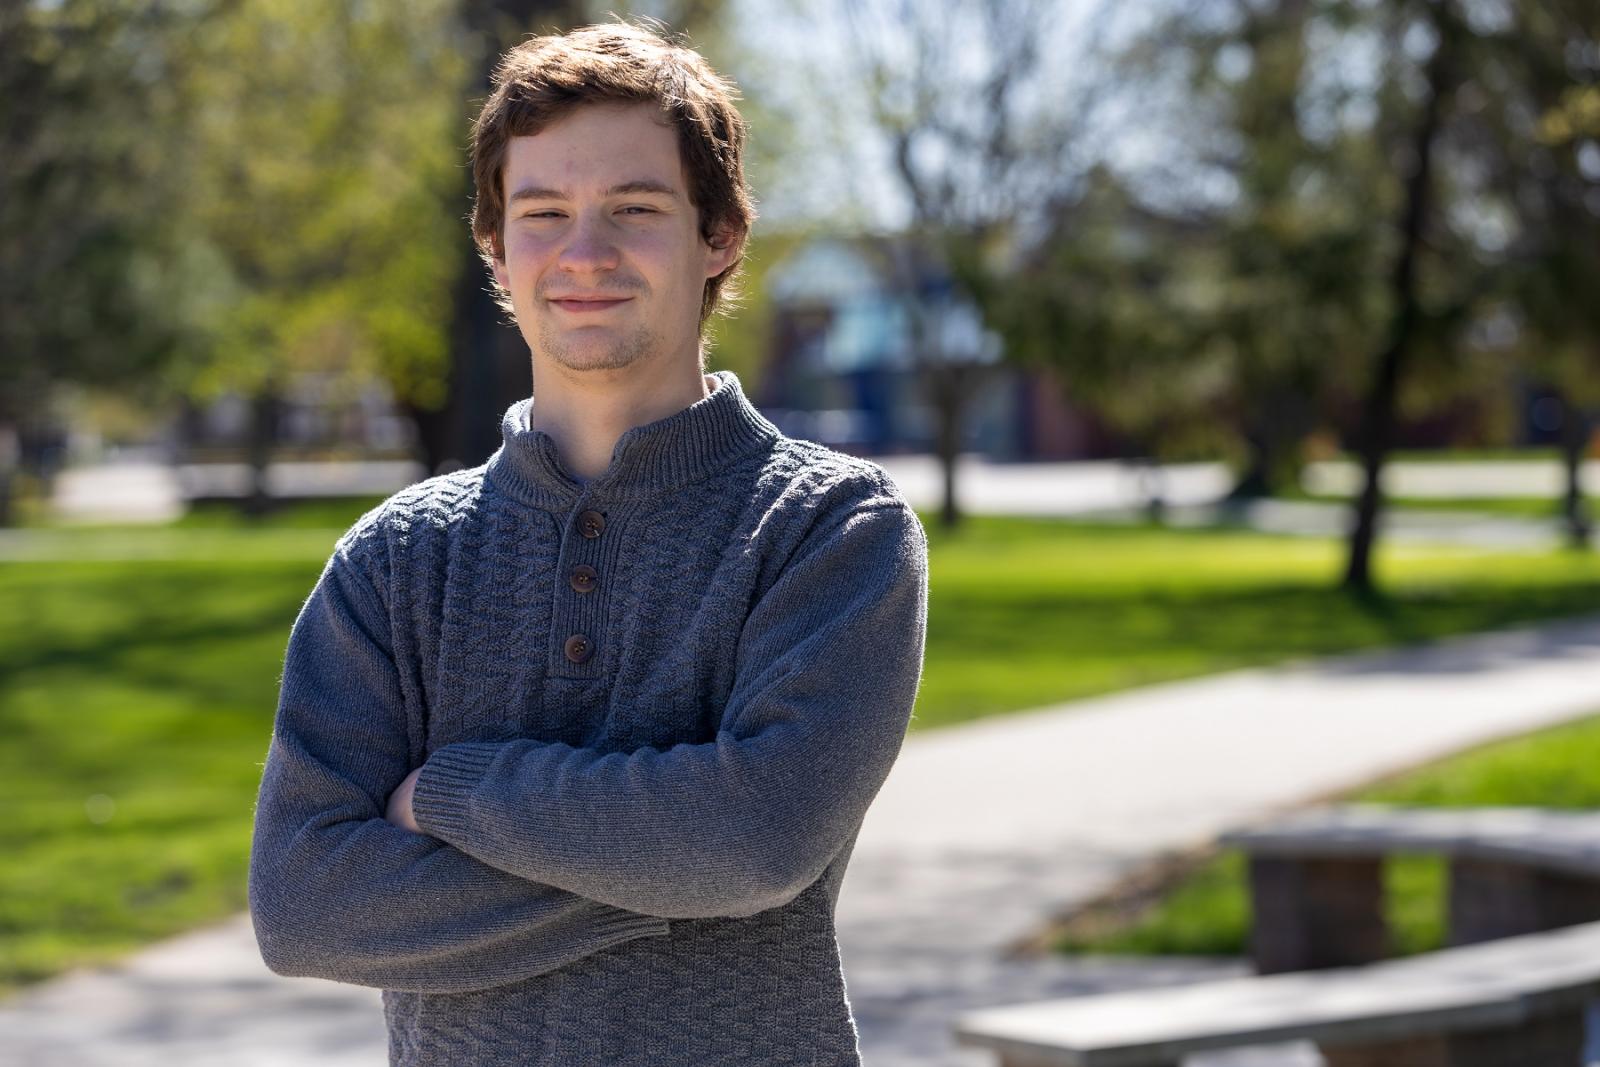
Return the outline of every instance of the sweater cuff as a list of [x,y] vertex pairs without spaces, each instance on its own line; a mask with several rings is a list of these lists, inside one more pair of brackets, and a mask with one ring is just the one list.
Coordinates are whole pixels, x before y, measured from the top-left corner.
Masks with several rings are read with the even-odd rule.
[[443,840],[457,838],[467,829],[470,818],[471,794],[501,749],[500,745],[493,743],[457,743],[442,747],[430,754],[415,782],[412,800],[413,816],[420,828]]
[[631,912],[596,902],[594,914],[590,920],[590,937],[596,951],[637,938],[667,936],[671,930],[669,921],[661,917]]

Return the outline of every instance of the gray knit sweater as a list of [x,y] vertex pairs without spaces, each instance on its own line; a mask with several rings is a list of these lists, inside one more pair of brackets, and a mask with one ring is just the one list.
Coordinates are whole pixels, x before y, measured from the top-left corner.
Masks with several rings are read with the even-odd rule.
[[[261,954],[273,971],[381,987],[393,1065],[840,1065],[860,1062],[832,921],[841,880],[863,816],[899,751],[921,672],[926,612],[926,541],[918,521],[880,467],[783,435],[749,403],[733,373],[719,372],[710,397],[620,437],[607,472],[583,485],[564,471],[550,436],[529,429],[527,399],[506,412],[503,445],[485,466],[428,480],[394,495],[344,534],[293,627],[256,814],[248,893]],[[420,765],[413,806],[422,835],[384,821],[388,795]]]

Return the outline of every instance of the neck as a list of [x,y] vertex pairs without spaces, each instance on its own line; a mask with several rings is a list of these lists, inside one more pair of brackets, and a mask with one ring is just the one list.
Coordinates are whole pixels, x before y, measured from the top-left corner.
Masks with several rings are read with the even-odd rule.
[[693,363],[658,364],[647,360],[624,368],[579,371],[535,360],[533,371],[535,400],[529,426],[552,437],[565,470],[584,483],[601,475],[610,464],[616,442],[629,429],[666,418],[708,396],[715,383]]

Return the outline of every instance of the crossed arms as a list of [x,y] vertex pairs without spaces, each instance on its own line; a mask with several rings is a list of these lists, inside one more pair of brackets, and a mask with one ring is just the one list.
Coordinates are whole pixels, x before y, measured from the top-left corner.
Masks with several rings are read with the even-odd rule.
[[[872,503],[825,520],[806,540],[746,620],[738,645],[734,687],[712,742],[608,753],[527,739],[446,745],[412,768],[398,672],[388,639],[390,621],[372,586],[348,557],[336,551],[295,625],[257,813],[250,882],[252,912],[263,955],[273,970],[395,989],[447,992],[489,987],[543,973],[623,940],[668,934],[668,919],[750,915],[786,903],[817,878],[854,832],[898,752],[920,672],[926,609],[926,546],[915,516],[898,503]],[[409,780],[418,834],[384,819],[387,799]]]

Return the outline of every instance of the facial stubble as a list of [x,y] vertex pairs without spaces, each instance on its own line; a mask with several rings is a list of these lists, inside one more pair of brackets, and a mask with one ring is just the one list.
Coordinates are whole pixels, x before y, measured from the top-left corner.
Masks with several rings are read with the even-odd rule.
[[659,346],[659,339],[645,325],[639,325],[608,343],[602,342],[584,343],[580,338],[581,331],[569,331],[558,329],[549,316],[540,318],[538,330],[539,351],[559,365],[572,370],[603,370],[627,367],[646,357]]

